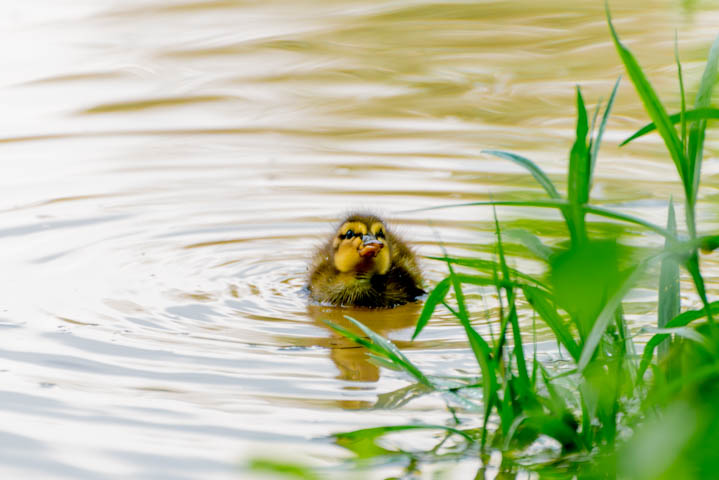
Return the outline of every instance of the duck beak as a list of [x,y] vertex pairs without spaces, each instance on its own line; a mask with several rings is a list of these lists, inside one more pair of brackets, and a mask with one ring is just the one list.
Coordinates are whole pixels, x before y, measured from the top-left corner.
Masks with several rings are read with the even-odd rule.
[[374,235],[364,235],[362,238],[362,244],[358,251],[359,255],[362,257],[375,257],[384,246]]

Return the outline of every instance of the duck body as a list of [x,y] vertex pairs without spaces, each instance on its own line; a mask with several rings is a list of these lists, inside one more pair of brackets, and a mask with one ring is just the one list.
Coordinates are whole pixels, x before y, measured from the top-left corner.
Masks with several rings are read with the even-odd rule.
[[374,215],[358,213],[348,215],[341,223],[334,236],[315,253],[308,279],[308,289],[313,300],[323,303],[341,306],[351,306],[381,308],[388,308],[414,301],[423,294],[421,273],[413,253],[395,234],[388,230],[383,220]]

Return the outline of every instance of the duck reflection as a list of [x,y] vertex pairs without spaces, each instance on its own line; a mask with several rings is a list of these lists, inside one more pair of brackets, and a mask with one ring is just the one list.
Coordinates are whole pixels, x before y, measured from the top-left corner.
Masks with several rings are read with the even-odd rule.
[[[377,382],[380,377],[379,367],[370,361],[367,350],[341,335],[329,327],[325,322],[327,320],[350,330],[358,334],[363,335],[358,329],[347,320],[345,316],[351,317],[361,322],[380,335],[389,336],[393,332],[414,327],[422,306],[420,303],[411,303],[391,309],[349,308],[312,305],[308,305],[307,311],[309,316],[316,324],[329,332],[330,336],[319,343],[329,349],[330,357],[339,370],[338,379],[359,382]],[[404,342],[395,342],[400,346]]]

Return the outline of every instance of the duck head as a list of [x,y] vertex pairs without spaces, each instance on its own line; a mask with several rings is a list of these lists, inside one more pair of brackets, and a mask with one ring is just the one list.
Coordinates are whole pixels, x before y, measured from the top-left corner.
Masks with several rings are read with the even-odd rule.
[[337,231],[332,243],[333,251],[333,262],[335,267],[339,272],[346,273],[375,274],[385,275],[391,266],[391,247],[387,238],[387,231],[382,221],[378,217],[359,215],[350,215],[341,225]]

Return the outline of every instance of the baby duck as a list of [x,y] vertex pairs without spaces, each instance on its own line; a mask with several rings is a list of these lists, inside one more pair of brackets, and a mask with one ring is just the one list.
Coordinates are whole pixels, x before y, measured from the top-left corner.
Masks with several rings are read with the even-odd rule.
[[353,306],[387,308],[410,302],[425,293],[421,287],[422,278],[413,253],[397,236],[387,229],[386,225],[379,217],[369,214],[350,214],[342,222],[333,237],[323,246],[317,250],[310,270],[308,287],[311,298],[319,302],[342,306]]

